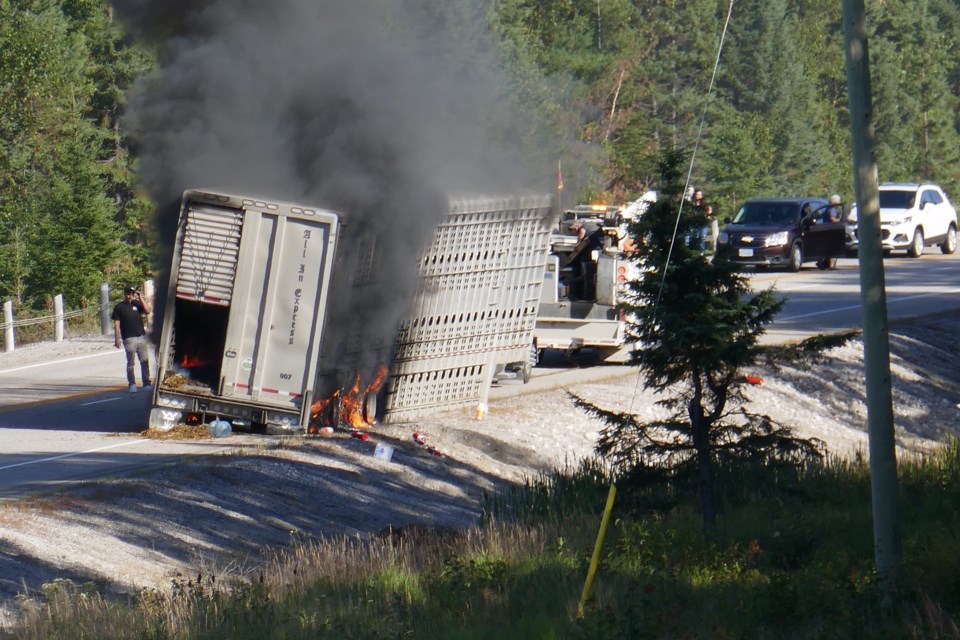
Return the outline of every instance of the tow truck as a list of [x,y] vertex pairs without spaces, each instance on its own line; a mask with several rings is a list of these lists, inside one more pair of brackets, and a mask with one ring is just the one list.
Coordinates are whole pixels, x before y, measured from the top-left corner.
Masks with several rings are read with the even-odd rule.
[[613,206],[601,204],[579,205],[563,212],[557,226],[551,235],[540,304],[534,331],[535,346],[540,359],[546,350],[560,350],[570,357],[587,348],[595,349],[602,361],[612,363],[625,362],[629,355],[625,312],[621,303],[628,282],[637,278],[636,266],[624,256],[629,247],[627,227],[630,218],[641,213],[644,208],[639,201],[626,206]]

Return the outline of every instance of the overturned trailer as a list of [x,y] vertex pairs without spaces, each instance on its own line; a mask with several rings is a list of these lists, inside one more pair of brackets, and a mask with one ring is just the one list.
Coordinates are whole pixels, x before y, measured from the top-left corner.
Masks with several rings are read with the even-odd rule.
[[[337,426],[343,419],[342,404],[349,402],[352,426],[365,426],[380,420],[400,423],[443,408],[484,404],[491,383],[500,376],[529,377],[533,336],[553,218],[550,196],[533,195],[499,198],[449,198],[446,215],[417,261],[418,276],[409,292],[410,310],[392,335],[392,345],[364,345],[360,340],[330,339],[326,332],[331,306],[337,304],[336,272],[351,269],[351,281],[376,279],[375,245],[342,250],[345,228],[338,212],[292,203],[191,189],[183,195],[158,348],[158,372],[149,421],[151,428],[166,430],[185,422],[205,422],[217,416],[240,428],[262,429],[275,433],[315,430],[321,424]],[[360,371],[371,360],[368,347],[376,349],[377,372]],[[353,367],[356,375],[343,375]]]

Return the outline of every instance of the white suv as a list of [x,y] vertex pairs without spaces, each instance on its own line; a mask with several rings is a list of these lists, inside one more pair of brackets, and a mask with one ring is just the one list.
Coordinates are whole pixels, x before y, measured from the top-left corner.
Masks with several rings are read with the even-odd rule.
[[[938,185],[927,183],[885,183],[879,186],[881,237],[883,251],[904,250],[911,257],[919,257],[923,252],[925,246],[939,245],[943,254],[953,254],[957,247],[957,212],[942,189]],[[855,204],[847,217],[846,247],[849,252],[856,252],[859,243],[857,228],[857,210]]]

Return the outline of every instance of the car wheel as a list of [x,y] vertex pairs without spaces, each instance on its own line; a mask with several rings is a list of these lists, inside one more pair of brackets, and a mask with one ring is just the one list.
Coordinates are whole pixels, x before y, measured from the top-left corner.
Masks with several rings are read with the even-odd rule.
[[951,255],[957,250],[957,230],[955,225],[951,224],[948,230],[946,237],[940,247],[943,254]]
[[801,243],[794,243],[791,248],[789,266],[789,270],[793,272],[798,272],[802,266],[803,260],[803,253]]
[[922,229],[918,228],[914,232],[913,240],[907,252],[907,255],[912,258],[917,258],[922,255],[924,248],[924,237]]

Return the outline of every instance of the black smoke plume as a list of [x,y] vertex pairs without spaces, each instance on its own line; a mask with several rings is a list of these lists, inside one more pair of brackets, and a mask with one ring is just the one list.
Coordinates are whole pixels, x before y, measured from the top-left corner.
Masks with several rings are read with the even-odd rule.
[[137,141],[144,181],[161,208],[157,223],[170,242],[181,192],[189,188],[221,190],[319,206],[342,213],[351,244],[376,245],[380,263],[377,287],[351,291],[344,277],[333,288],[327,340],[336,341],[362,317],[369,324],[363,344],[391,342],[399,320],[408,312],[416,274],[416,257],[445,213],[446,194],[512,192],[524,186],[551,190],[548,160],[532,172],[540,178],[532,183],[520,154],[501,141],[529,127],[505,97],[508,83],[485,29],[485,3],[474,0],[117,0],[113,6],[135,33],[157,44],[162,68],[142,84],[131,103],[127,124]]

